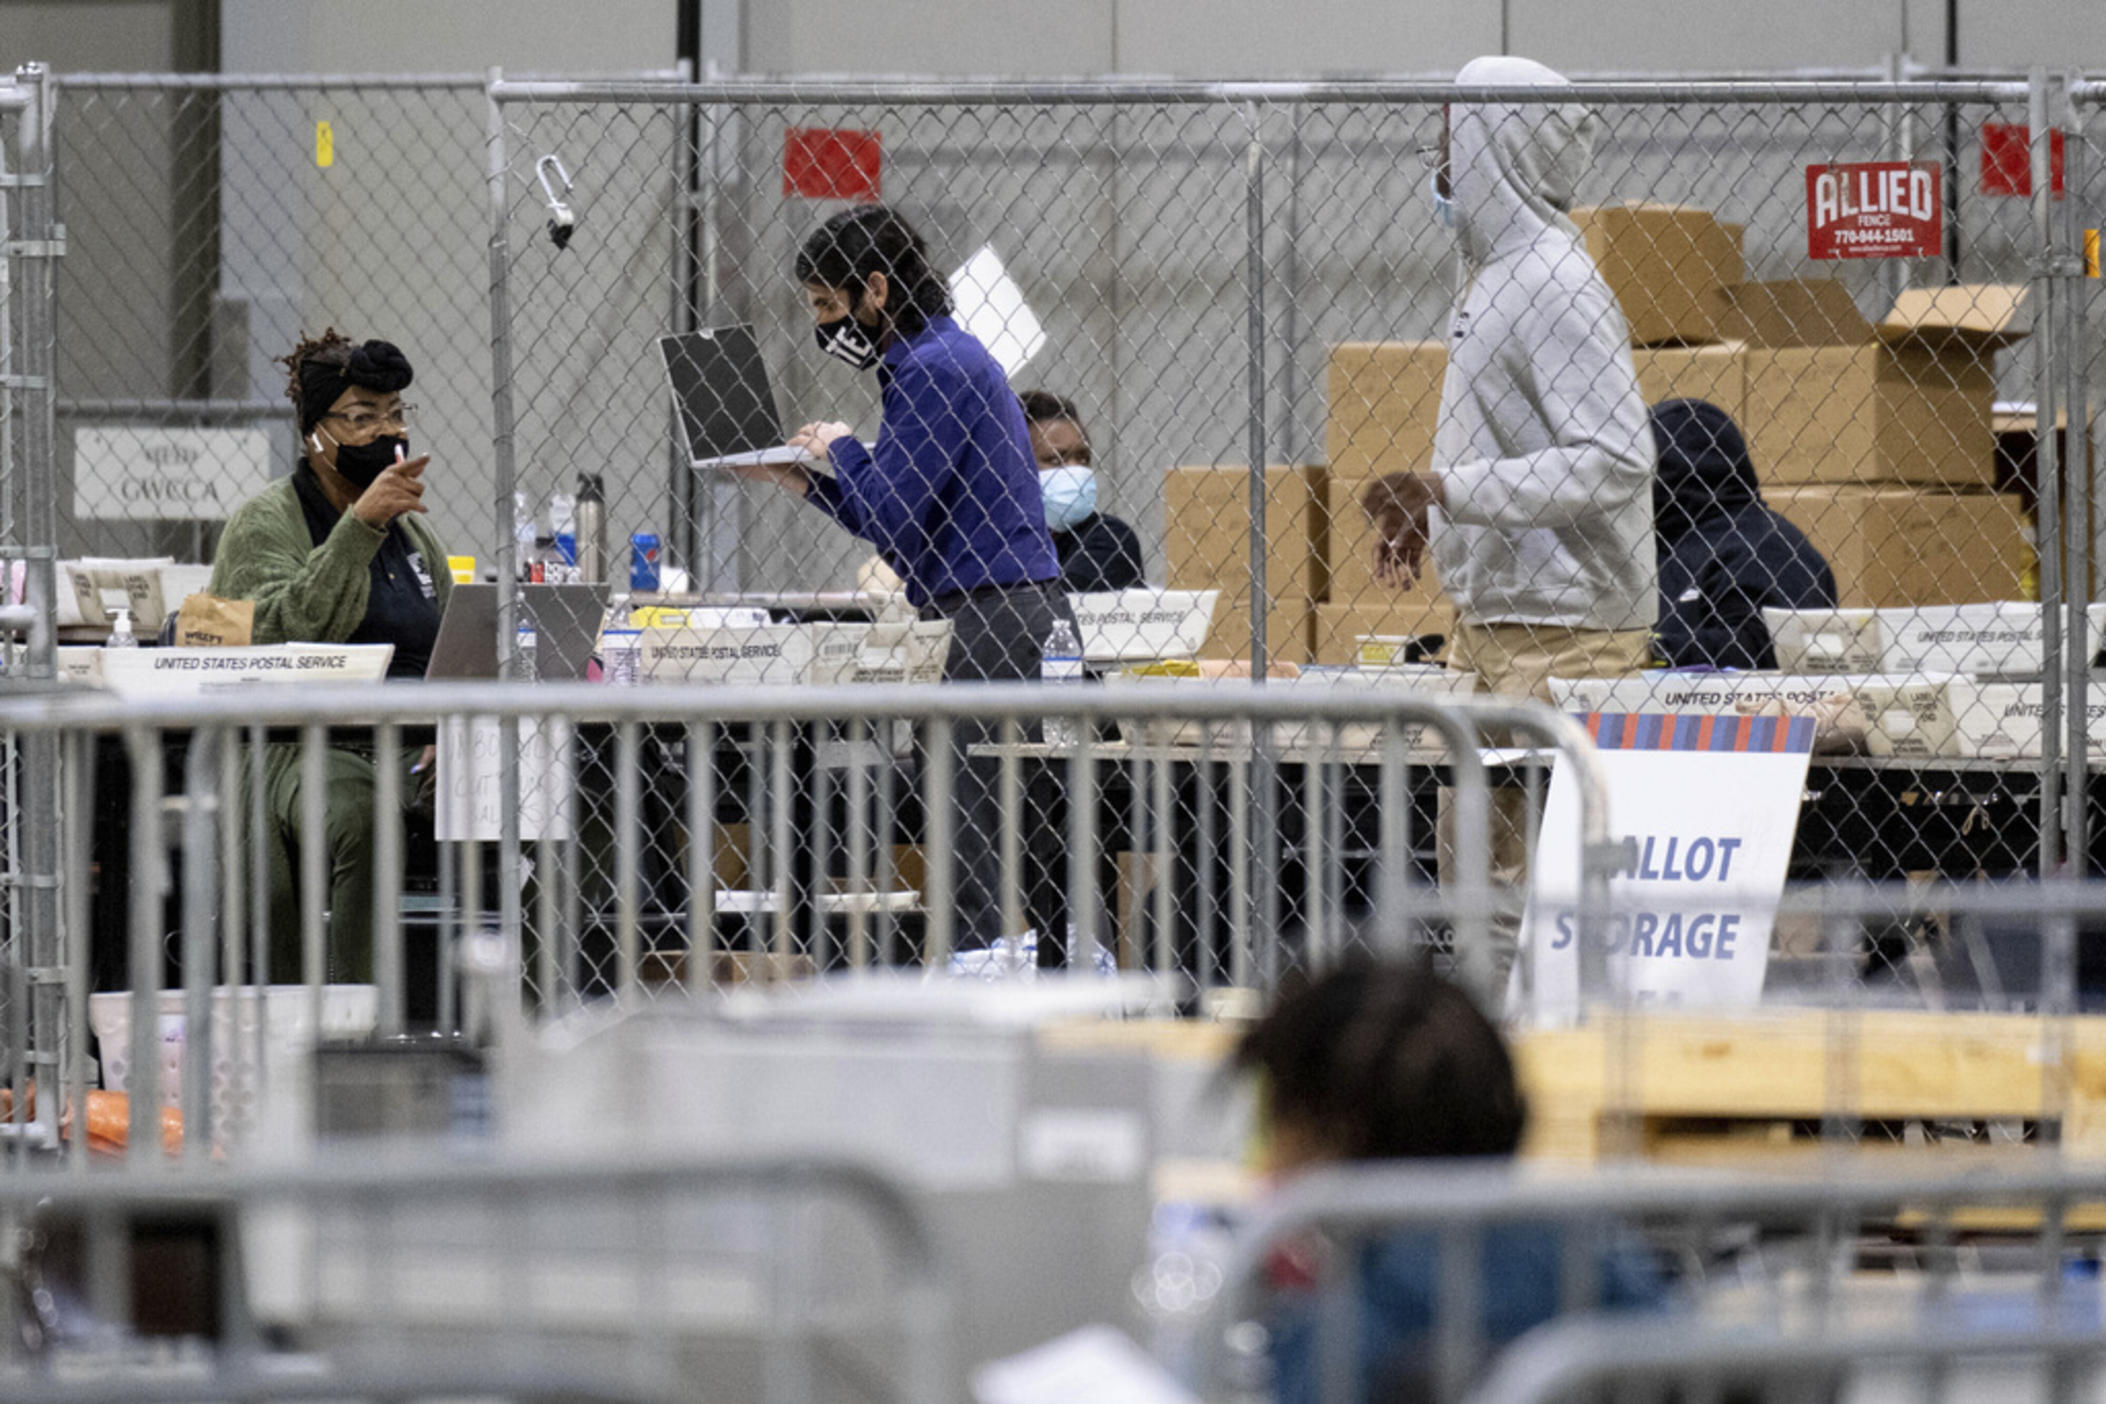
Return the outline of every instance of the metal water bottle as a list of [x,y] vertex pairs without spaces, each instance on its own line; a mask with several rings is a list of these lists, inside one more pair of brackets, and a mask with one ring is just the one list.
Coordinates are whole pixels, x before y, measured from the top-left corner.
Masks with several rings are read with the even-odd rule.
[[606,532],[604,491],[601,477],[597,474],[581,474],[575,505],[575,544],[578,580],[588,583],[599,583],[606,579]]

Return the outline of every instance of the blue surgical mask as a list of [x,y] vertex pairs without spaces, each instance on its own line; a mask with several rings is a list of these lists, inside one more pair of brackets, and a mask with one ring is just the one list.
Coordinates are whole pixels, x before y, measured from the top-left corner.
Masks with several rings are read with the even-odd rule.
[[1456,214],[1455,203],[1451,197],[1441,194],[1438,187],[1438,172],[1428,175],[1428,190],[1433,202],[1436,222],[1445,230],[1453,230],[1456,226]]
[[1069,531],[1089,518],[1096,511],[1097,485],[1093,469],[1089,466],[1069,464],[1040,470],[1040,481],[1047,526],[1054,531]]

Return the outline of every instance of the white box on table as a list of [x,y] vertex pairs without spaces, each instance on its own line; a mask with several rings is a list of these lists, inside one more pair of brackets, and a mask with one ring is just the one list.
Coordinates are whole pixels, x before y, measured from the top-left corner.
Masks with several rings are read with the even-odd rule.
[[[2001,601],[1958,605],[1896,607],[1879,610],[1887,672],[1925,671],[1991,678],[2035,678],[2042,672],[2045,649],[2042,606],[2036,602]],[[2106,606],[2090,605],[2086,638],[2079,644],[2088,657],[2099,639]]]
[[1868,674],[1880,671],[1886,665],[1880,611],[1869,609],[1800,610],[1765,608],[1762,612],[1774,646],[1780,673]]
[[1085,662],[1101,664],[1195,658],[1209,635],[1219,590],[1168,590],[1143,587],[1123,591],[1075,594],[1070,597],[1080,634]]
[[[1474,675],[1432,664],[1414,664],[1371,667],[1306,666],[1297,679],[1266,684],[1270,687],[1285,686],[1318,693],[1327,688],[1344,695],[1373,691],[1439,699],[1470,695],[1475,687]],[[1329,726],[1315,720],[1277,724],[1274,731],[1275,743],[1282,748],[1326,748],[1330,743]],[[1337,743],[1341,750],[1367,750],[1381,745],[1385,727],[1376,723],[1354,722],[1338,726]],[[1429,738],[1427,724],[1413,721],[1402,726],[1406,747],[1413,748],[1439,744],[1438,733]]]
[[1956,744],[1949,676],[1877,674],[1653,671],[1619,679],[1550,679],[1553,704],[1568,712],[1736,714],[1769,712],[1780,707],[1790,714],[1810,714],[1841,697],[1854,697],[1868,719],[1867,749],[1873,755],[1931,757],[1954,754]]
[[148,696],[185,696],[232,686],[306,684],[378,683],[384,678],[394,650],[390,644],[349,645],[293,643],[235,648],[101,648],[100,677],[105,686],[120,694]]
[[644,681],[659,683],[703,683],[715,685],[785,685],[832,679],[838,671],[850,666],[868,625],[794,623],[757,626],[733,625],[714,627],[647,627],[641,632],[640,675]]
[[[2043,749],[2042,684],[2036,681],[1958,680],[1952,684],[1952,706],[1956,722],[1956,751],[1963,756],[1999,759],[2039,759]],[[2087,754],[2091,760],[2106,761],[2106,696],[2100,691],[2101,680],[2095,679],[2087,697]]]

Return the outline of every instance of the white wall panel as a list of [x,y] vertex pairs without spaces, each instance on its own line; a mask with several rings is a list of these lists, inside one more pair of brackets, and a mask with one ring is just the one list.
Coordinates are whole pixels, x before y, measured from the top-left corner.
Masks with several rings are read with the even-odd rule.
[[1057,5],[1027,0],[916,0],[912,3],[875,6],[853,0],[748,0],[745,6],[746,69],[762,74],[817,73],[1038,76],[1099,74],[1113,70],[1114,0],[1069,0]]

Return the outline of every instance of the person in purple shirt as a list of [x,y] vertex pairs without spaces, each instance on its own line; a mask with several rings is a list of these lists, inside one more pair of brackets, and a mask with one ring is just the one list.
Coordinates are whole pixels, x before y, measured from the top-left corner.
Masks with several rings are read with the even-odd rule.
[[[898,213],[880,204],[848,209],[827,220],[802,245],[794,269],[813,313],[820,349],[878,377],[883,409],[875,445],[865,447],[840,422],[807,423],[789,442],[832,466],[830,475],[791,466],[739,470],[791,490],[855,536],[870,542],[897,574],[924,619],[949,619],[954,631],[945,671],[946,681],[1022,681],[1040,677],[1042,647],[1057,618],[1069,617],[1023,409],[999,365],[979,341],[953,321],[948,283],[930,266],[924,241]],[[992,726],[954,727],[955,933],[960,949],[987,948],[1017,933],[1001,931],[998,762],[969,750],[994,738]]]

